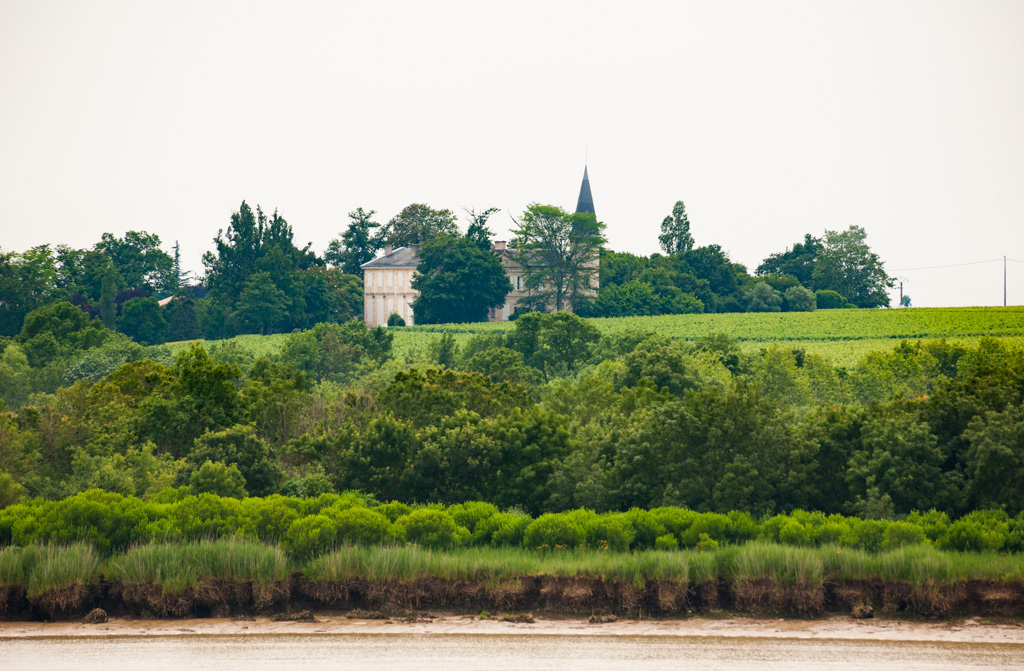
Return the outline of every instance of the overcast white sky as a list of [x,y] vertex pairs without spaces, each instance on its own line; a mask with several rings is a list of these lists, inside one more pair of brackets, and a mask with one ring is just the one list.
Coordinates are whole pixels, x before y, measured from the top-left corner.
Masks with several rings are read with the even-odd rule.
[[[656,250],[660,222],[677,199],[685,200],[697,244],[717,243],[752,271],[763,258],[811,234],[861,225],[891,273],[909,278],[906,290],[917,306],[1002,304],[1002,262],[920,271],[899,270],[1024,255],[1024,2],[1017,0],[838,2],[387,2],[65,2],[0,0],[0,248],[19,251],[43,243],[92,246],[104,231],[145,230],[159,234],[168,250],[179,239],[188,268],[201,271],[200,257],[243,199],[281,213],[319,254],[357,206],[376,210],[382,223],[412,201],[448,209],[501,207],[494,222],[501,238],[530,201],[574,207],[587,149],[595,206],[613,250],[648,254]],[[1009,263],[1009,303],[1024,304],[1024,263]]]

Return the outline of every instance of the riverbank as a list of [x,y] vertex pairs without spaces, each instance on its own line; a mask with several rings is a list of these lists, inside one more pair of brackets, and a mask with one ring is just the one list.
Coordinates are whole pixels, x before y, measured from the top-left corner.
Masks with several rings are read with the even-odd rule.
[[711,618],[696,617],[683,620],[620,620],[612,622],[592,623],[587,619],[537,617],[533,623],[484,620],[471,616],[433,615],[385,620],[353,619],[340,614],[316,615],[315,621],[280,622],[261,617],[243,620],[216,618],[161,620],[112,619],[102,624],[88,624],[81,622],[0,622],[0,640],[51,637],[126,637],[322,635],[515,635],[695,637],[938,642],[1024,645],[1024,622],[993,623],[981,618],[933,622],[879,619],[867,620],[839,617],[816,620],[790,619],[761,619],[741,617]]

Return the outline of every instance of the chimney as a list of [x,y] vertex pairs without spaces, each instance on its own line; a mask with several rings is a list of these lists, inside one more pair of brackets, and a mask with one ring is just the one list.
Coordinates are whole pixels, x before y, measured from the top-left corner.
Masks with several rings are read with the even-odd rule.
[[495,240],[493,243],[493,247],[494,251],[506,250],[506,241],[500,240]]
[[384,255],[386,256],[391,254],[393,250],[393,248],[392,244],[386,244],[384,248]]

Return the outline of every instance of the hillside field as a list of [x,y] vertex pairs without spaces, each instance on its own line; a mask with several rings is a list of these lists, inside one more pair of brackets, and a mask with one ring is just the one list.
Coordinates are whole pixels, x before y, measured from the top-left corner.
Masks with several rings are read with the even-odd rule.
[[[943,339],[970,343],[985,336],[1024,341],[1024,306],[1011,307],[923,308],[876,310],[825,310],[795,313],[737,313],[674,315],[592,319],[593,323],[604,333],[617,333],[635,329],[653,331],[674,340],[692,341],[712,333],[724,333],[739,340],[744,349],[753,350],[776,343],[825,356],[837,365],[852,366],[867,352],[889,348],[902,339]],[[396,329],[394,349],[398,358],[418,359],[425,353],[428,346],[442,332],[452,333],[460,344],[477,334],[506,332],[515,328],[514,322],[413,326]],[[258,356],[277,352],[282,345],[286,334],[269,336],[245,335],[232,339]],[[172,343],[168,347],[178,351],[188,343]]]

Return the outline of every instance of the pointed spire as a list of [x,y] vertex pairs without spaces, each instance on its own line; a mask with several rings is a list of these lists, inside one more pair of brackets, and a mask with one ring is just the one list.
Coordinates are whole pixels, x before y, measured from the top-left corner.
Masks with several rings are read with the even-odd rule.
[[586,213],[595,214],[594,206],[587,169],[586,165],[576,208],[576,213]]

